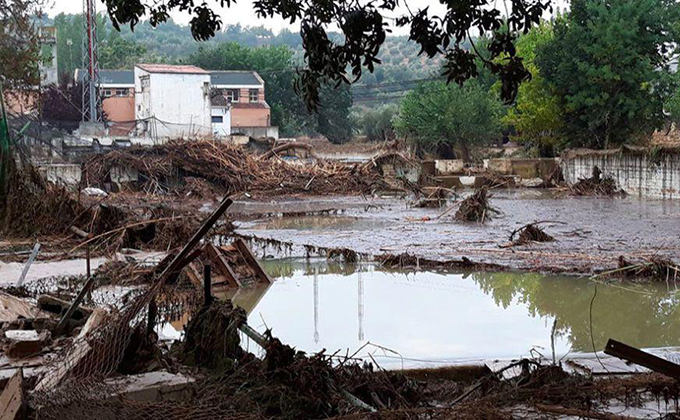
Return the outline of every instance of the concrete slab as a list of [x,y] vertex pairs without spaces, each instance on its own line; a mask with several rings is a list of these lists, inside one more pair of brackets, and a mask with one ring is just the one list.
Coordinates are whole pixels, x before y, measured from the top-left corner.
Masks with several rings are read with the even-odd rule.
[[174,374],[162,371],[141,374],[109,379],[104,382],[121,390],[111,397],[123,397],[130,400],[151,402],[174,401],[188,401],[192,399],[195,393],[194,385],[196,381],[194,378],[180,374]]

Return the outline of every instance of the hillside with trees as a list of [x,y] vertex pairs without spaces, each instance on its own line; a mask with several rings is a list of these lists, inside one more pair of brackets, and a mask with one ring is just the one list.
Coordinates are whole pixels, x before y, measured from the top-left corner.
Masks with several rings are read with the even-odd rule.
[[[101,13],[97,24],[100,41],[100,55],[101,67],[109,69],[130,68],[133,62],[138,61],[173,63],[179,64],[190,62],[189,57],[203,48],[210,48],[225,43],[235,43],[245,47],[287,46],[293,53],[292,64],[301,66],[303,58],[302,40],[299,34],[285,29],[277,33],[261,26],[255,27],[236,25],[227,26],[210,40],[199,42],[193,38],[189,27],[177,24],[171,20],[154,28],[147,22],[140,22],[132,32],[129,27],[122,27],[120,32],[114,29],[109,19]],[[439,71],[440,60],[428,58],[424,55],[418,56],[419,47],[406,36],[389,36],[381,48],[379,56],[383,63],[372,73],[367,72],[361,80],[361,84],[371,84],[404,81],[429,77]],[[60,75],[71,74],[81,61],[82,35],[82,15],[59,14],[53,20],[59,31],[58,57]],[[340,38],[337,32],[333,37]]]

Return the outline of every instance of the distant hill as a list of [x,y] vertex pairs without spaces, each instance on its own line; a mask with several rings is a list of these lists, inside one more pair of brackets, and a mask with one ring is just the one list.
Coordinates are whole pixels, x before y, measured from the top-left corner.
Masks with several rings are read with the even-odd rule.
[[[386,41],[381,50],[380,58],[382,63],[373,74],[366,73],[362,78],[360,84],[371,84],[402,81],[429,77],[438,72],[439,68],[439,60],[430,60],[423,56],[418,56],[419,46],[409,41],[407,36],[390,36]],[[201,44],[192,38],[189,28],[175,23],[171,21],[154,28],[147,23],[140,23],[133,32],[128,28],[124,28],[121,34],[123,38],[134,41],[143,45],[157,57],[164,57],[170,62],[181,62],[193,52],[198,49]],[[303,54],[300,34],[284,30],[277,34],[264,27],[245,27],[238,25],[232,25],[227,27],[213,39],[203,44],[223,42],[233,42],[252,47],[268,45],[286,45],[295,51],[298,58],[302,61]],[[106,34],[114,30],[107,19],[105,26]],[[340,39],[340,33],[335,36]]]

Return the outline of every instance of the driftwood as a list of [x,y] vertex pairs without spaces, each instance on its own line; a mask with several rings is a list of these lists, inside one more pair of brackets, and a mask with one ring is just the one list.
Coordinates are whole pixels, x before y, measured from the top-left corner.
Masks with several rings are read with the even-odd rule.
[[482,187],[462,201],[455,215],[455,219],[462,221],[483,223],[491,218],[491,213],[500,213],[498,210],[490,206],[489,199],[491,196],[488,192],[487,187]]
[[276,147],[266,152],[260,156],[260,160],[266,160],[288,150],[301,149],[307,151],[310,155],[314,156],[313,149],[309,144],[303,143],[294,142],[290,142]]

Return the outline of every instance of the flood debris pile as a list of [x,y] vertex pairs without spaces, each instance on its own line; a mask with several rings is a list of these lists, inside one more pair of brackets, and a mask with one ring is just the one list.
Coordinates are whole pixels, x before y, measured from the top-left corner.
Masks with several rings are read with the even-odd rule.
[[575,196],[612,196],[625,194],[622,189],[617,188],[616,183],[611,176],[607,176],[603,177],[600,169],[596,166],[593,166],[592,177],[579,179],[579,181],[569,187],[571,194]]
[[376,260],[384,267],[393,268],[418,270],[421,269],[440,269],[444,270],[453,269],[467,269],[490,270],[503,270],[503,266],[487,263],[481,263],[473,261],[466,257],[463,257],[459,260],[436,260],[420,257],[406,253],[398,254],[390,254],[389,253],[376,256]]
[[674,282],[680,279],[680,266],[671,260],[658,257],[652,257],[642,261],[634,262],[628,260],[623,256],[619,256],[617,268],[599,274],[594,277],[619,277],[635,279],[658,281]]
[[351,194],[370,193],[384,185],[378,169],[367,165],[344,164],[320,160],[304,164],[291,163],[278,159],[262,159],[240,147],[220,142],[206,141],[175,141],[152,147],[135,147],[124,150],[118,150],[94,156],[84,164],[85,185],[105,188],[121,177],[114,177],[123,169],[136,171],[138,180],[127,182],[126,186],[134,190],[160,194],[175,193],[179,195],[193,194],[202,195],[217,191],[227,195],[238,193],[299,194]]
[[486,187],[482,187],[466,198],[461,202],[459,207],[454,216],[456,220],[467,222],[474,222],[483,223],[491,219],[492,214],[499,214],[499,211],[491,206],[489,200],[491,196]]
[[555,238],[545,232],[539,225],[546,222],[534,222],[525,225],[520,228],[515,230],[511,233],[509,238],[510,242],[509,246],[524,245],[533,242],[550,242],[555,241]]
[[0,197],[0,231],[5,237],[22,238],[41,236],[57,235],[66,232],[74,221],[82,220],[87,210],[64,188],[57,186],[47,181],[34,166],[27,164],[21,165],[11,164],[7,185],[7,193],[5,197]]
[[[14,239],[35,238],[54,247],[84,251],[88,246],[95,255],[114,253],[122,249],[149,250],[169,250],[185,242],[196,228],[201,214],[198,208],[174,203],[166,203],[159,200],[145,200],[134,197],[96,198],[83,195],[78,199],[75,193],[49,182],[31,164],[13,168],[5,203],[0,210],[0,231],[5,237]],[[214,234],[229,234],[234,226],[228,221],[218,226]]]
[[443,207],[447,203],[451,190],[445,188],[439,187],[434,187],[431,191],[415,203],[414,207],[421,208],[439,208]]
[[234,307],[230,301],[224,302],[216,301],[207,306],[202,306],[190,319],[184,330],[185,338],[179,345],[177,350],[179,358],[182,362],[192,366],[200,366],[213,369],[225,370],[233,368],[234,361],[243,358],[246,353],[240,346],[241,342],[237,327],[243,324],[246,320],[246,314],[244,310]]

